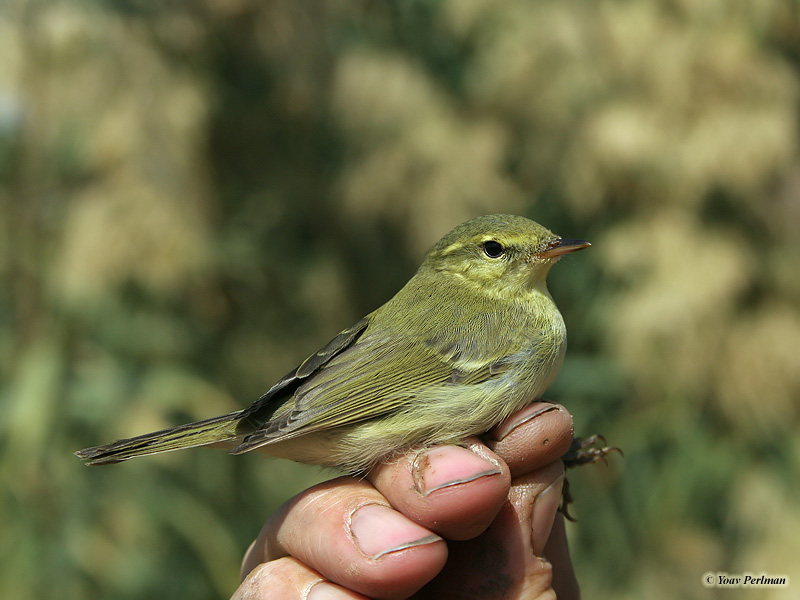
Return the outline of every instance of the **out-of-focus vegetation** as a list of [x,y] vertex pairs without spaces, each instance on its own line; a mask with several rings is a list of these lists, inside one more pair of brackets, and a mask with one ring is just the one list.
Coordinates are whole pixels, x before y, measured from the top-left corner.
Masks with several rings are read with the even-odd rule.
[[570,407],[579,433],[603,432],[626,456],[572,475],[580,522],[570,528],[575,561],[586,598],[711,598],[700,579],[705,571],[788,573],[793,585],[785,590],[725,591],[730,598],[788,598],[800,581],[800,313],[800,149],[798,145],[800,8],[789,1],[658,0],[420,1],[381,3],[231,0],[189,2],[5,0],[0,7],[0,585],[6,598],[219,598],[236,588],[240,557],[270,511],[293,494],[330,474],[290,463],[203,449],[150,458],[107,469],[85,469],[71,453],[78,448],[243,407],[342,328],[390,297],[409,278],[427,247],[458,222],[485,212],[513,212],[532,217],[567,237],[587,237],[595,246],[554,268],[550,286],[571,331],[567,363],[550,397]]

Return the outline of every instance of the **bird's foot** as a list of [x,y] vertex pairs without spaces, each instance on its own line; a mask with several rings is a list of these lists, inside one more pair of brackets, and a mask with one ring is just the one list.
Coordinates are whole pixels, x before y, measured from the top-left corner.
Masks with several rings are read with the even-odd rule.
[[565,464],[566,468],[570,468],[586,464],[590,464],[601,461],[607,464],[607,456],[613,452],[617,452],[621,455],[625,456],[620,448],[607,446],[606,439],[601,435],[597,434],[584,438],[575,438],[570,448],[562,458]]
[[[607,456],[613,452],[617,452],[624,456],[622,450],[617,447],[608,447],[605,438],[598,434],[583,438],[575,438],[569,450],[562,458],[566,468],[570,468],[586,464],[591,464],[601,461],[608,465]],[[574,500],[570,492],[569,482],[565,478],[562,495],[561,511],[569,521],[577,521],[569,512],[569,506]]]

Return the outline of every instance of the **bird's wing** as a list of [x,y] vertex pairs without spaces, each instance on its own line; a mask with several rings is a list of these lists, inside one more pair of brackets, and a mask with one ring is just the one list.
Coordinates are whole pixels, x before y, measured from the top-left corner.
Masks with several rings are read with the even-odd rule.
[[240,413],[240,433],[248,433],[248,428],[252,431],[260,428],[269,420],[271,416],[302,383],[317,372],[335,357],[340,354],[355,343],[368,327],[371,321],[371,314],[338,334],[324,347],[309,357],[295,369],[279,380],[265,393],[249,407]]
[[[246,435],[240,445],[230,452],[237,454],[268,444],[323,430],[370,419],[396,410],[415,398],[429,385],[481,383],[506,371],[506,362],[502,359],[459,367],[451,352],[444,352],[434,343],[397,336],[374,334],[365,330],[369,323],[369,316],[366,321],[344,331],[321,351],[310,358],[295,371],[280,381],[258,403],[243,413],[243,419],[261,417],[256,430]],[[280,391],[294,389],[290,400]],[[277,393],[282,401],[278,403],[270,402]]]

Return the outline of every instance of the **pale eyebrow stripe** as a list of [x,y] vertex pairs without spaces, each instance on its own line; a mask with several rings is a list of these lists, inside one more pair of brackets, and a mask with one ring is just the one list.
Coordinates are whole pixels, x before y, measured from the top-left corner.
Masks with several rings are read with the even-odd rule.
[[464,244],[460,242],[456,242],[441,250],[441,255],[446,255],[455,251],[465,246],[464,245]]
[[439,251],[439,255],[442,256],[447,255],[476,242],[481,243],[488,241],[497,241],[497,236],[495,235],[487,234],[478,238],[477,237],[472,239],[467,242],[459,241],[453,243]]

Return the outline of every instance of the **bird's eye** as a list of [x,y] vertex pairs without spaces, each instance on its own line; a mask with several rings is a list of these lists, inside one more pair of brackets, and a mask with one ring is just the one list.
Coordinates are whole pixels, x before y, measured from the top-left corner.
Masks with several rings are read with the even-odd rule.
[[505,249],[501,243],[491,240],[483,243],[483,249],[485,254],[490,258],[499,258],[505,253]]

